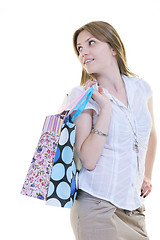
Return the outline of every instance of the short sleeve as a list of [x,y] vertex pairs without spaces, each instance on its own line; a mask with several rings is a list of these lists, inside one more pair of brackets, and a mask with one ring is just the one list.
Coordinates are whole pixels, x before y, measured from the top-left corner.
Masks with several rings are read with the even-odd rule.
[[[74,88],[73,88],[68,95],[67,100],[67,106],[71,103],[82,94],[85,90],[83,86],[78,86]],[[97,103],[91,98],[87,104],[85,108],[86,109],[90,109],[94,110],[96,114],[99,114],[100,110],[100,109]],[[66,109],[68,109],[72,108],[70,107],[68,108]],[[75,110],[77,110],[76,108]]]
[[150,99],[153,94],[152,88],[150,86],[144,79],[140,79],[140,81],[141,87],[142,87],[146,97],[147,101]]

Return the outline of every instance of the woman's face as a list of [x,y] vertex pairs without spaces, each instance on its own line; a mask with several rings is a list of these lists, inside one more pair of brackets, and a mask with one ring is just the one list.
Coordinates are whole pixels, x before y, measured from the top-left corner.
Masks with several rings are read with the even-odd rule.
[[106,69],[111,67],[113,63],[113,60],[115,63],[116,59],[115,57],[116,53],[115,52],[108,43],[100,41],[87,31],[85,30],[78,35],[77,42],[77,49],[79,53],[79,59],[82,65],[89,74],[95,73],[96,74],[100,74],[106,71]]

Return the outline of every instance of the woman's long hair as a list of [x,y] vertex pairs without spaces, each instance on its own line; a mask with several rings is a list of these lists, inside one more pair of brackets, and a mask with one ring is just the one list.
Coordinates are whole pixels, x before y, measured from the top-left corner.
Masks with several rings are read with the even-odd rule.
[[[129,76],[130,75],[135,77],[136,75],[129,70],[127,65],[126,52],[123,44],[116,30],[108,23],[101,21],[93,21],[95,22],[91,22],[81,27],[77,30],[75,32],[73,36],[73,44],[76,55],[79,56],[79,53],[77,49],[77,39],[79,34],[84,30],[88,31],[90,33],[96,38],[101,41],[107,43],[115,50],[116,54],[117,61],[120,72],[120,74],[125,74],[123,75]],[[88,79],[94,80],[95,78],[94,74],[88,74],[86,70],[83,67],[82,72],[81,81],[80,85],[81,85],[85,84]]]

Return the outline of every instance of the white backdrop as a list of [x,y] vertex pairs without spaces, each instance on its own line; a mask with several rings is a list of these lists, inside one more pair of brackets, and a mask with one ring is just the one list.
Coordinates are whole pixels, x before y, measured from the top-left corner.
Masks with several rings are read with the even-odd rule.
[[[33,199],[20,195],[21,188],[34,152],[37,143],[40,136],[45,116],[56,113],[66,93],[80,82],[81,67],[74,53],[72,45],[72,36],[75,30],[85,23],[96,20],[101,20],[106,21],[113,25],[117,30],[126,48],[128,63],[130,70],[146,80],[152,87],[154,94],[154,108],[157,131],[158,135],[160,129],[158,124],[160,119],[159,103],[160,99],[159,95],[160,89],[159,63],[160,49],[159,45],[160,39],[159,30],[160,14],[160,5],[158,0],[135,0],[131,2],[127,0],[97,1],[83,0],[79,1],[71,0],[51,1],[43,0],[15,0],[13,1],[1,0],[0,7],[0,106],[1,135],[0,139],[1,155],[0,187],[1,197],[1,228],[0,235],[5,239],[59,239],[74,239],[69,218],[69,210],[46,206],[43,201]],[[151,240],[156,240],[159,235],[159,224],[157,216],[160,214],[159,205],[160,166],[159,159],[159,149],[157,152],[153,176],[153,191],[146,200],[146,219],[148,232]]]

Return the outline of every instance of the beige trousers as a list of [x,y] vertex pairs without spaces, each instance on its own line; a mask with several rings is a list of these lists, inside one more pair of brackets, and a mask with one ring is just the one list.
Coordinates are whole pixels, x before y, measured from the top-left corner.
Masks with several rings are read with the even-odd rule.
[[77,198],[71,210],[71,214],[70,215],[71,219],[71,223],[76,240],[149,240],[146,232],[145,225],[145,217],[144,212],[145,210],[144,205],[141,207],[131,212],[120,209],[114,206],[114,205],[107,201],[94,197],[87,193],[81,190],[79,190]]

